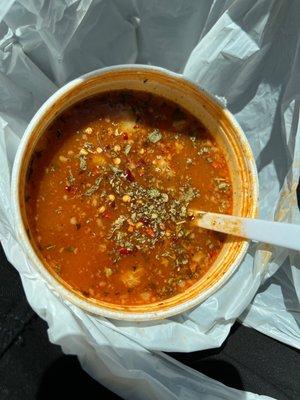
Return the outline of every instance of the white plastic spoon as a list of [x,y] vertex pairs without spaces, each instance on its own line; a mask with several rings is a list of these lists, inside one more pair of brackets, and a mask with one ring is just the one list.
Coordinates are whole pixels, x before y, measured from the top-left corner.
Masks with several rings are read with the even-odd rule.
[[300,251],[300,225],[263,220],[257,219],[237,217],[236,216],[207,212],[193,210],[195,218],[194,222],[199,227],[225,233],[253,240]]

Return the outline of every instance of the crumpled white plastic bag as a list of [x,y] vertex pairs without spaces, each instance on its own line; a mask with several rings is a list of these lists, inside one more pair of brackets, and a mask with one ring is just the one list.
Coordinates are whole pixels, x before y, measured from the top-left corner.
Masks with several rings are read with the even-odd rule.
[[[226,99],[228,107],[235,115],[247,135],[257,160],[260,181],[261,217],[266,218],[300,222],[296,199],[296,188],[299,177],[299,45],[299,19],[300,7],[296,1],[242,0],[232,1],[218,0],[199,3],[195,0],[133,1],[72,0],[47,2],[41,1],[20,0],[10,2],[0,24],[0,133],[0,237],[8,259],[19,271],[28,300],[37,313],[48,322],[50,341],[61,345],[66,353],[77,354],[83,367],[94,377],[125,398],[191,399],[203,394],[202,399],[237,398],[255,398],[255,395],[233,390],[190,369],[164,355],[160,351],[192,351],[221,346],[234,322],[239,316],[244,323],[299,348],[300,311],[299,306],[299,257],[280,248],[267,250],[252,245],[241,266],[220,290],[195,309],[180,316],[157,322],[135,324],[91,316],[59,298],[36,273],[15,238],[14,224],[10,209],[10,173],[16,148],[27,124],[40,105],[60,86],[76,76],[102,66],[133,62],[155,64],[182,72],[212,93]],[[285,260],[284,268],[276,271]],[[259,288],[259,294],[251,301]]]
[[[261,218],[300,223],[300,218],[296,191],[299,180],[300,158],[300,137],[299,114],[300,80],[300,31],[298,22],[300,17],[300,4],[295,1],[288,2],[280,1],[237,1],[217,22],[195,48],[183,72],[213,94],[226,98],[228,107],[234,114],[246,134],[256,158],[260,187],[260,214]],[[300,284],[299,255],[276,248],[270,256],[264,253],[261,261],[254,258],[254,266],[265,272],[265,282],[250,305],[240,318],[243,323],[294,347],[300,348]],[[286,260],[284,266],[274,275],[278,268]]]

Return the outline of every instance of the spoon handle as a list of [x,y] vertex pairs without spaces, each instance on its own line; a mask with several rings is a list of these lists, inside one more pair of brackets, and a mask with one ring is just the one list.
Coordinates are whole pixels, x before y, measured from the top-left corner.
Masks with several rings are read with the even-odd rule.
[[207,212],[195,211],[195,222],[199,227],[238,236],[256,241],[267,243],[300,251],[300,225],[269,221],[257,219],[239,217],[228,215]]

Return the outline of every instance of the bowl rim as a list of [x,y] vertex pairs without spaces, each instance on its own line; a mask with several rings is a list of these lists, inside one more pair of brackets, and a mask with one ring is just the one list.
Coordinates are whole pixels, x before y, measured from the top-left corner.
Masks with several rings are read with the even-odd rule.
[[82,75],[63,86],[51,95],[42,105],[33,116],[23,135],[15,156],[12,173],[11,188],[12,212],[18,239],[29,259],[37,269],[43,279],[50,285],[50,289],[64,301],[65,300],[94,315],[125,321],[148,321],[167,318],[184,312],[191,309],[205,300],[219,289],[229,278],[237,268],[247,252],[249,245],[249,241],[244,240],[238,255],[222,276],[208,288],[202,291],[197,295],[190,299],[164,309],[156,311],[149,311],[137,312],[114,310],[109,309],[103,306],[94,304],[81,298],[57,280],[48,270],[39,258],[30,242],[23,222],[19,192],[21,168],[25,151],[30,140],[35,127],[49,108],[51,108],[62,96],[89,79],[93,77],[100,76],[110,72],[129,70],[144,71],[156,71],[173,78],[182,80],[192,86],[197,90],[202,92],[213,102],[218,104],[222,109],[227,119],[236,131],[242,144],[247,149],[249,156],[248,163],[249,171],[253,181],[252,194],[252,218],[256,215],[258,208],[259,183],[256,166],[253,154],[249,143],[242,129],[236,120],[230,112],[220,100],[183,75],[161,67],[139,64],[122,64],[98,69]]

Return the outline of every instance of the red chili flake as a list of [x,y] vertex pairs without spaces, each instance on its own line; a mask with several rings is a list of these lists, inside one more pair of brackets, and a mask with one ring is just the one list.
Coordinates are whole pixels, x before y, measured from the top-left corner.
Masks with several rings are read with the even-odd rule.
[[70,186],[66,185],[65,187],[65,191],[73,195],[75,195],[78,189],[78,188],[74,186]]
[[107,212],[104,214],[103,213],[103,217],[109,219],[111,218],[111,213]]
[[128,140],[128,134],[127,133],[123,133],[123,140]]
[[212,167],[215,169],[222,169],[223,165],[219,162],[214,161],[212,164]]
[[155,235],[154,230],[150,227],[146,228],[145,230],[147,234],[148,235],[152,237],[156,236]]
[[120,247],[122,248],[119,248],[119,253],[122,255],[127,255],[132,254],[132,250],[124,247]]
[[131,182],[135,181],[135,179],[132,173],[128,168],[125,172],[126,179],[130,181]]

